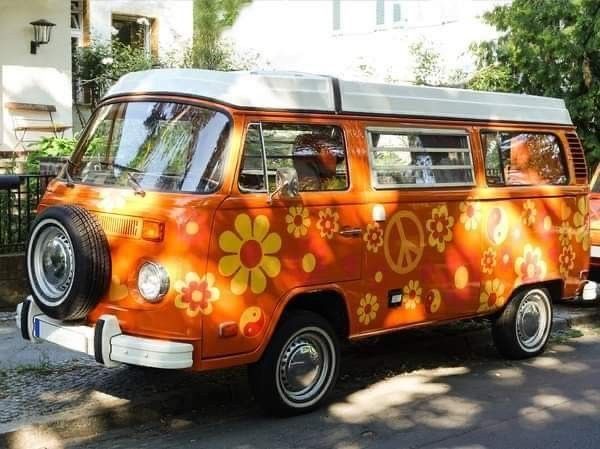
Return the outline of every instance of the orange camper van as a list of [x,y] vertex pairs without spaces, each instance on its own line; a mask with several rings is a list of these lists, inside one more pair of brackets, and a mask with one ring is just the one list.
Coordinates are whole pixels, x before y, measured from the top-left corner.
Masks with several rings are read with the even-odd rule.
[[587,279],[590,251],[587,170],[578,138],[563,100],[531,96],[346,81],[324,76],[291,73],[217,72],[197,70],[154,70],[129,74],[117,82],[98,106],[61,175],[48,186],[31,231],[26,257],[31,294],[18,308],[17,319],[24,339],[45,340],[88,354],[109,368],[120,363],[158,368],[204,370],[249,365],[249,380],[257,399],[272,413],[293,414],[308,411],[322,403],[334,386],[340,367],[340,342],[468,318],[487,317],[493,322],[493,338],[500,353],[509,358],[526,358],[542,353],[551,329],[553,301],[586,297],[596,288]]

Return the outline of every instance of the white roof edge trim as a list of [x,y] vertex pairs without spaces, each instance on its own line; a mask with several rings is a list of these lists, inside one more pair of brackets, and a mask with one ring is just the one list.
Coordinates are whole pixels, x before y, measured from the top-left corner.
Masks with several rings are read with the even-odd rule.
[[339,80],[339,109],[336,109],[336,91],[333,78],[327,76],[290,72],[224,72],[195,69],[158,69],[130,73],[121,78],[109,90],[106,96],[137,94],[175,94],[200,97],[241,108],[359,114],[430,117],[439,118],[572,125],[572,121],[563,99],[519,94],[486,92],[460,89],[402,85],[379,84],[366,82]]

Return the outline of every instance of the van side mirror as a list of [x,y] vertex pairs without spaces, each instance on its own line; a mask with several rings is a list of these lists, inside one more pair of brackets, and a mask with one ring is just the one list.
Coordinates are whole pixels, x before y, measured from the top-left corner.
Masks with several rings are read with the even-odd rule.
[[284,198],[295,198],[299,196],[299,184],[297,172],[294,168],[278,168],[276,172],[276,187],[274,191],[269,194],[269,202],[271,202],[276,195],[279,194]]

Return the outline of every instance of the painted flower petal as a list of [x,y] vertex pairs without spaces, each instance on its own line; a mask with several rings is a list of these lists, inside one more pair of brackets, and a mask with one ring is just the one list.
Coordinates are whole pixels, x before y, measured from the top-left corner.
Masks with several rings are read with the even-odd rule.
[[275,253],[279,251],[281,247],[281,239],[279,235],[275,233],[271,233],[266,237],[262,243],[263,252],[266,254],[271,254]]
[[199,282],[200,280],[200,278],[198,274],[194,272],[188,272],[185,277],[185,280],[186,284],[190,284],[192,282]]
[[234,225],[236,230],[243,241],[248,240],[252,238],[252,225],[250,217],[246,214],[241,213],[236,217]]
[[224,276],[231,276],[240,268],[241,264],[240,257],[236,254],[228,255],[221,258],[219,262],[218,269],[220,273]]
[[252,292],[256,294],[262,293],[266,289],[266,285],[267,281],[265,276],[263,272],[260,268],[257,268],[250,271],[250,283]]
[[280,273],[281,269],[281,264],[278,258],[273,256],[264,255],[260,265],[260,267],[265,271],[266,275],[272,278],[276,276]]
[[230,253],[239,253],[242,244],[242,240],[234,233],[228,230],[222,233],[219,238],[219,247],[224,251]]
[[269,221],[267,217],[263,215],[260,215],[255,218],[254,222],[253,233],[253,238],[259,242],[262,242],[265,237],[266,237],[269,230]]
[[233,294],[239,295],[243,294],[247,288],[250,273],[248,269],[242,266],[232,279],[230,285],[231,290]]

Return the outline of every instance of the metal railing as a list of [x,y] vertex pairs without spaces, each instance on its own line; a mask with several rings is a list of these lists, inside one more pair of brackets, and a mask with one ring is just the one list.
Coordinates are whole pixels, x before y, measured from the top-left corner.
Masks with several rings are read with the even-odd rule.
[[56,176],[50,175],[26,174],[28,175],[0,175],[0,255],[24,252],[31,224],[35,218],[37,207],[49,182]]

